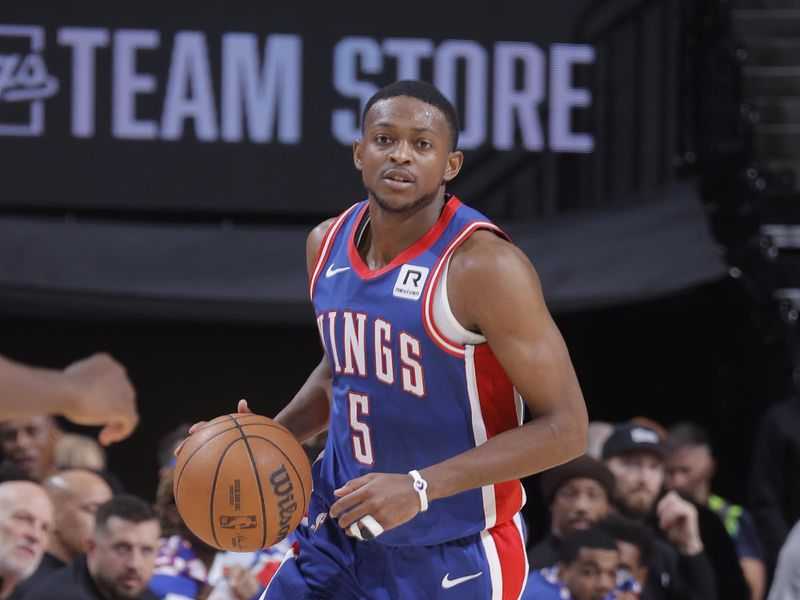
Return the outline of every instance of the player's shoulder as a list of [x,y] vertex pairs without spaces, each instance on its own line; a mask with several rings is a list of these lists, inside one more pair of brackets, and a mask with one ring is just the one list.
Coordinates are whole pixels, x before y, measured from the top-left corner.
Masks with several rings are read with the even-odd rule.
[[335,222],[336,218],[332,217],[320,223],[309,232],[306,242],[306,250],[308,261],[315,261],[324,238],[333,223]]
[[505,238],[490,229],[481,229],[472,233],[456,250],[451,261],[451,273],[472,277],[484,274],[494,274],[500,276],[514,276],[519,269],[530,270],[531,265],[530,261],[523,251]]

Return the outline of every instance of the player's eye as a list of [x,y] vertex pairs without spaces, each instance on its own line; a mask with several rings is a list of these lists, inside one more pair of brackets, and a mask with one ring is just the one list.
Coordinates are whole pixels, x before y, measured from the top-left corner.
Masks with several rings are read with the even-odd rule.
[[390,136],[384,134],[380,134],[375,137],[376,142],[380,144],[387,144],[391,142],[391,140]]
[[417,142],[417,146],[422,149],[425,150],[430,149],[432,146],[431,142],[427,140],[420,140],[418,141]]

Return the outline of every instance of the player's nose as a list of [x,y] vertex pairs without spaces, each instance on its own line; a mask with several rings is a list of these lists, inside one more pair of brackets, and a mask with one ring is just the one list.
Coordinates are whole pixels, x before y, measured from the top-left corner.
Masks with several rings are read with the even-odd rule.
[[397,163],[404,163],[410,161],[411,155],[411,145],[405,140],[400,140],[395,144],[394,144],[390,153],[390,158]]

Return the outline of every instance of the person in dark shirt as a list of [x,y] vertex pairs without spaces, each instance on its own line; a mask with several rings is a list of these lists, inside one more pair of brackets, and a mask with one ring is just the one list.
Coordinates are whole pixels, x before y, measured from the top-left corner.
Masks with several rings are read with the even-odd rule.
[[614,488],[614,476],[602,463],[585,455],[544,472],[540,480],[542,496],[549,510],[551,523],[550,532],[538,543],[527,551],[531,570],[554,566],[563,538],[574,531],[589,528],[592,524],[608,515]]
[[44,480],[42,484],[52,500],[55,508],[53,525],[47,549],[37,570],[21,586],[23,590],[28,590],[56,570],[70,564],[86,552],[86,543],[95,528],[95,515],[100,505],[112,498],[111,488],[99,474],[83,469],[69,469],[55,474]]
[[[654,534],[662,537],[648,565],[649,576],[642,594],[642,599],[678,599],[713,600],[717,598],[732,599],[717,594],[716,578],[700,535],[697,508],[674,492],[661,496],[664,479],[664,462],[666,447],[657,433],[650,428],[630,423],[617,424],[603,447],[603,459],[615,477],[615,491],[614,506],[618,512],[649,527]],[[738,562],[733,564],[738,571]]]
[[728,533],[734,541],[740,565],[750,588],[753,600],[760,600],[764,597],[766,585],[766,576],[765,553],[752,515],[744,508],[730,502],[711,492],[711,483],[716,470],[716,463],[707,433],[699,426],[689,422],[676,424],[669,429],[669,439],[670,453],[666,463],[667,469],[666,486],[707,507],[720,517]]
[[147,588],[154,566],[160,530],[157,518],[152,508],[141,499],[128,495],[119,495],[98,507],[95,529],[87,544],[87,554],[44,578],[21,596],[20,600],[116,600],[155,600],[155,596]]

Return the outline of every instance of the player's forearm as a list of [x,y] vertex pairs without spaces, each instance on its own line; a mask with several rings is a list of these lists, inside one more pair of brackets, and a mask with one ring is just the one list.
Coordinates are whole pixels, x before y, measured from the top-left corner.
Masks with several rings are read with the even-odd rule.
[[302,442],[326,429],[329,421],[331,391],[331,381],[326,357],[316,368],[289,404],[276,416],[275,420],[283,425]]
[[520,427],[495,436],[482,445],[440,463],[420,470],[420,474],[428,483],[428,497],[431,501],[490,484],[522,478],[568,461],[584,453],[586,449],[588,424],[585,413],[576,412],[550,417],[541,417]]
[[19,418],[44,414],[62,414],[74,399],[75,394],[63,372],[57,370],[25,366],[0,356],[0,413],[4,419]]

